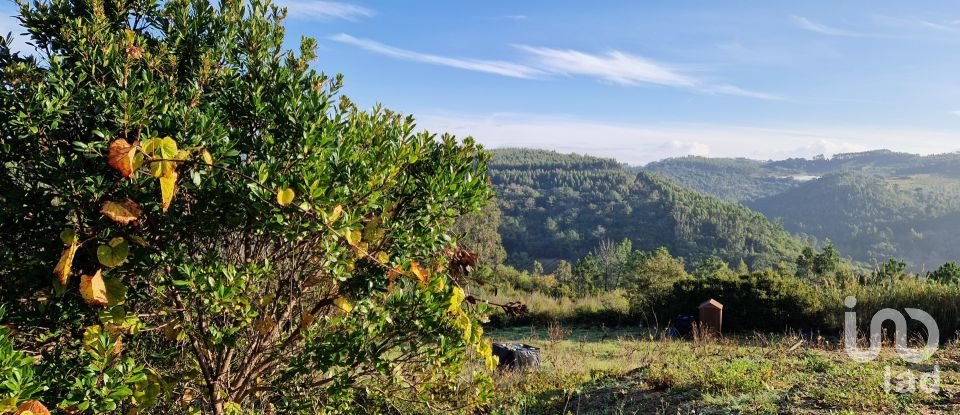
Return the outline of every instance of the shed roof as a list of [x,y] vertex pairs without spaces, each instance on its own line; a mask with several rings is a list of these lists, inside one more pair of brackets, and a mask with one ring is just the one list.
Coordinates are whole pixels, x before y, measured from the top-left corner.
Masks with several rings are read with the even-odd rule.
[[714,299],[711,298],[711,299],[699,305],[698,308],[699,309],[707,308],[720,309],[722,310],[724,307],[723,305]]

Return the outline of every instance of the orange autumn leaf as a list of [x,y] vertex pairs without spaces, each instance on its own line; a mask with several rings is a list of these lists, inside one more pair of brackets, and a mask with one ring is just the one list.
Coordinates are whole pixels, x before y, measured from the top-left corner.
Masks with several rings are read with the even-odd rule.
[[122,202],[107,201],[102,205],[100,212],[115,222],[126,225],[136,221],[142,213],[137,204],[129,198]]
[[402,269],[398,267],[389,268],[388,275],[391,280],[400,277],[402,274]]
[[119,356],[122,352],[123,348],[123,340],[122,342],[123,337],[118,335],[117,339],[115,342],[110,355],[111,357],[115,357]]
[[94,306],[104,306],[108,304],[107,289],[102,274],[102,270],[98,270],[94,275],[81,275],[80,290],[81,295],[87,304]]
[[117,139],[110,143],[109,150],[108,161],[109,165],[120,172],[123,177],[129,177],[135,172],[135,161],[134,161],[139,143],[137,141],[132,145],[123,139]]
[[70,275],[73,260],[78,247],[78,243],[73,241],[63,252],[53,273],[57,276],[60,285],[66,285]]
[[411,262],[411,270],[417,278],[421,283],[426,284],[429,282],[429,271],[428,271],[415,262]]
[[15,415],[19,415],[27,413],[31,413],[35,415],[50,415],[49,411],[43,404],[38,401],[30,400],[22,403],[17,409]]
[[394,281],[402,275],[402,270],[398,267],[394,267],[389,269],[388,274],[388,290],[392,290],[394,283]]

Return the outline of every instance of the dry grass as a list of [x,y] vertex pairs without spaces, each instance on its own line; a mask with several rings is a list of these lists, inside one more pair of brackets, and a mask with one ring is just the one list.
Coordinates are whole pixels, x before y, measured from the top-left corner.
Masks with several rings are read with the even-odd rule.
[[567,297],[557,297],[539,292],[526,292],[510,290],[501,290],[498,294],[484,293],[482,297],[493,302],[502,303],[518,301],[528,306],[531,312],[526,318],[531,321],[544,323],[552,321],[569,322],[575,321],[586,322],[590,321],[625,320],[630,314],[630,302],[624,290],[615,290],[594,295],[573,298]]
[[[940,366],[943,391],[935,395],[920,393],[901,394],[887,393],[883,390],[885,367],[892,366],[895,374],[908,368],[888,349],[878,361],[862,364],[851,361],[836,344],[822,339],[806,339],[790,334],[759,334],[731,337],[700,337],[699,341],[673,340],[637,330],[604,331],[597,328],[565,328],[554,325],[550,328],[497,330],[492,334],[498,341],[518,341],[542,347],[544,367],[535,373],[504,373],[497,377],[497,400],[492,413],[513,414],[596,414],[763,413],[823,414],[834,413],[952,413],[960,409],[960,364],[956,363],[960,352],[956,345],[945,346],[932,360]],[[913,370],[929,370],[930,365],[926,365]]]

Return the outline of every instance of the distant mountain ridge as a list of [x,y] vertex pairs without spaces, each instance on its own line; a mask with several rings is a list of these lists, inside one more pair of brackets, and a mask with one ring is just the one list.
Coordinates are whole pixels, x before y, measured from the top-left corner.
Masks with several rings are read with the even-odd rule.
[[[925,156],[881,150],[857,153],[839,154],[830,158],[792,159],[765,162],[742,159],[715,159],[699,157],[674,158],[652,163],[640,169],[662,175],[693,189],[728,200],[741,202],[773,219],[781,220],[789,231],[813,236],[822,241],[829,239],[846,255],[869,265],[893,256],[903,259],[916,269],[960,258],[960,235],[960,223],[952,219],[960,218],[960,153]],[[813,180],[796,180],[804,176]]]
[[635,172],[614,160],[542,150],[516,149],[494,150],[490,170],[502,213],[501,234],[510,262],[522,265],[534,260],[548,261],[562,259],[573,261],[583,256],[604,240],[631,239],[635,248],[649,250],[665,245],[673,253],[693,261],[716,255],[733,264],[742,259],[753,266],[764,266],[794,259],[803,244],[781,226],[740,204],[725,202],[711,196],[682,187],[649,172]]

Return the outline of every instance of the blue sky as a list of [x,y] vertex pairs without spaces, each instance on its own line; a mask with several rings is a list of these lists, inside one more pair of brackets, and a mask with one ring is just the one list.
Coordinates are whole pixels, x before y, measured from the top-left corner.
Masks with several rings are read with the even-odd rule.
[[764,159],[883,148],[920,153],[960,151],[960,4],[953,2],[851,1],[770,2],[616,1],[488,1],[480,2],[336,1],[282,0],[289,8],[288,33],[292,47],[301,35],[315,37],[320,45],[316,67],[328,73],[341,72],[346,76],[346,94],[366,107],[379,103],[416,116],[421,126],[432,131],[471,135],[489,147],[526,146],[611,156],[636,165],[665,157],[687,155],[742,156]]

